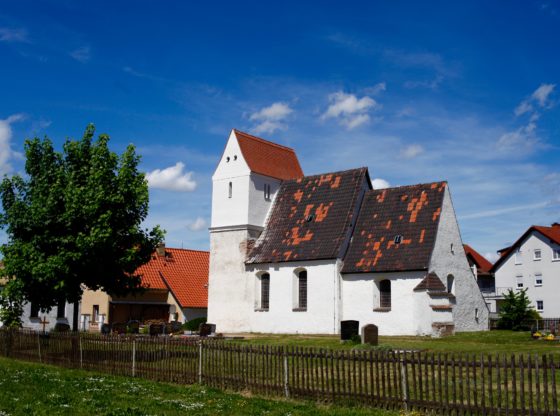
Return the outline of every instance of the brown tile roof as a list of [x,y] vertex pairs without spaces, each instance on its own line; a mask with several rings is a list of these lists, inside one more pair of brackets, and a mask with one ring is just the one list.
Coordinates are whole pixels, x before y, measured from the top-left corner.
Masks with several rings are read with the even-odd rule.
[[[342,273],[378,272],[414,270],[427,270],[434,245],[447,182],[432,183],[369,191],[364,198],[351,243],[342,268]],[[396,235],[401,237],[400,243],[396,244]]]
[[142,275],[142,281],[145,287],[152,289],[159,289],[170,290],[181,307],[207,308],[208,299],[208,282],[209,252],[171,248],[165,248],[165,256],[159,256],[154,252],[150,261],[137,269],[136,274]]
[[353,220],[357,212],[360,195],[369,187],[369,175],[366,167],[352,170],[305,177],[282,183],[264,231],[249,254],[247,263],[261,263],[340,258],[344,243],[349,239]]
[[434,272],[429,272],[424,278],[413,290],[416,291],[425,290],[437,292],[443,292],[447,290],[445,285],[442,282],[438,275]]
[[471,260],[476,265],[478,273],[483,274],[488,274],[492,268],[492,264],[488,260],[475,250],[467,244],[463,244],[466,254]]
[[300,178],[304,176],[296,154],[293,149],[274,143],[265,140],[234,129],[242,154],[252,172],[279,179],[286,180]]
[[552,243],[560,244],[560,224],[554,222],[551,227],[543,226],[538,226],[534,225],[530,227],[525,232],[514,244],[509,247],[499,250],[500,258],[496,261],[492,267],[491,271],[495,272],[499,265],[501,265],[509,256],[512,252],[520,246],[523,241],[530,233],[534,231],[538,232],[549,239]]

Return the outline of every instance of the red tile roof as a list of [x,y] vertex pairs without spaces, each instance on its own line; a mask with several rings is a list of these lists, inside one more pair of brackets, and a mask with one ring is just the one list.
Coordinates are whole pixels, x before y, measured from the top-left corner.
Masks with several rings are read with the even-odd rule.
[[428,269],[434,245],[447,182],[432,183],[368,191],[363,201],[351,243],[342,268],[342,273],[383,272]]
[[554,222],[551,227],[543,226],[538,226],[534,225],[529,228],[514,244],[507,248],[498,251],[500,254],[500,258],[496,261],[492,267],[491,271],[495,272],[499,265],[503,263],[515,249],[519,247],[523,241],[530,233],[534,231],[538,232],[549,239],[552,243],[560,244],[560,224]]
[[234,129],[242,154],[252,172],[279,179],[286,180],[300,178],[304,176],[296,154],[293,149],[262,139]]
[[263,263],[342,258],[344,243],[349,240],[353,221],[357,214],[361,197],[369,187],[369,175],[366,167],[358,169],[305,177],[294,180],[284,181],[279,190],[265,228],[249,254],[247,263]]
[[152,256],[151,260],[146,264],[140,267],[136,272],[142,276],[142,281],[147,288],[154,289],[161,289],[170,290],[173,295],[181,307],[207,308],[208,299],[209,252],[183,249],[169,248],[165,248],[165,256],[158,256],[155,252]]
[[473,261],[477,268],[478,273],[486,274],[490,272],[492,265],[488,260],[475,250],[467,244],[464,244],[465,253]]

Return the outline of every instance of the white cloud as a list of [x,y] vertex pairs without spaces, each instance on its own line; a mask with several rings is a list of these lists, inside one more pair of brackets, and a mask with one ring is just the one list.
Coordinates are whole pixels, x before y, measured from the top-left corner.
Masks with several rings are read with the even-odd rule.
[[273,133],[274,131],[286,128],[285,124],[282,121],[286,119],[294,110],[286,104],[281,102],[277,102],[260,110],[250,115],[249,120],[259,123],[252,129],[257,133]]
[[323,120],[331,118],[338,119],[339,123],[344,126],[349,130],[354,128],[369,121],[371,117],[367,113],[371,110],[375,110],[381,107],[373,98],[366,96],[359,98],[353,94],[349,94],[339,91],[328,96],[330,104],[327,110],[321,117]]
[[194,172],[183,172],[185,165],[181,162],[177,162],[175,165],[161,170],[160,169],[156,169],[146,174],[146,178],[148,181],[150,187],[155,188],[181,192],[188,192],[196,190],[197,183],[192,178]]
[[13,151],[11,147],[11,139],[13,134],[11,124],[22,120],[26,117],[22,114],[15,114],[4,120],[0,120],[0,176],[7,174],[12,172],[11,160],[14,158],[19,156],[19,154]]
[[205,229],[207,224],[205,219],[201,217],[198,217],[196,220],[188,224],[188,228],[192,231],[199,231]]
[[515,108],[514,113],[517,116],[519,116],[529,112],[533,112],[533,107],[531,103],[527,100],[524,100]]
[[424,148],[420,145],[416,144],[412,144],[402,149],[400,154],[402,158],[407,159],[412,159],[424,152]]
[[365,94],[376,95],[386,90],[386,83],[384,82],[380,82],[373,86],[374,87],[365,88],[364,91]]
[[504,152],[509,152],[513,151],[520,152],[520,151],[527,152],[532,152],[542,143],[535,133],[536,125],[533,121],[526,125],[521,127],[516,130],[502,134],[498,140],[496,146],[499,151]]
[[487,252],[483,254],[484,257],[493,264],[501,257],[495,252]]
[[91,58],[91,48],[88,46],[83,46],[81,47],[76,49],[70,52],[69,55],[74,59],[82,63],[87,63]]
[[541,107],[543,107],[548,104],[548,99],[550,95],[553,91],[556,85],[554,84],[541,84],[533,93],[531,96],[532,99],[538,102]]
[[28,42],[27,30],[23,29],[14,29],[3,27],[0,30],[0,41],[5,42]]
[[376,178],[371,181],[373,189],[382,189],[389,188],[390,186],[389,182],[381,178]]

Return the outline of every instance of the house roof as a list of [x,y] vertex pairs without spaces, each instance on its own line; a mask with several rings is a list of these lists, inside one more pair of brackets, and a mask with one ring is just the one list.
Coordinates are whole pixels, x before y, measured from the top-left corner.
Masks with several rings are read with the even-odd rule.
[[550,227],[544,226],[539,226],[533,225],[527,229],[523,235],[511,246],[498,251],[500,253],[500,257],[494,264],[491,269],[491,272],[495,272],[500,265],[507,259],[512,252],[518,248],[526,237],[532,232],[537,232],[547,238],[553,243],[560,244],[560,224],[554,222]]
[[446,291],[446,287],[441,280],[438,275],[434,272],[429,272],[424,278],[413,290],[415,291],[424,290],[432,291],[437,292],[442,292]]
[[279,179],[286,180],[300,178],[304,176],[296,154],[294,150],[288,147],[283,146],[234,129],[242,154],[249,167],[252,172]]
[[279,190],[264,230],[249,254],[247,263],[264,263],[341,258],[344,242],[349,239],[353,221],[358,211],[359,198],[365,189],[369,189],[369,175],[366,167],[350,170],[300,178],[283,182]]
[[165,248],[165,256],[160,256],[154,253],[148,263],[142,266],[137,270],[137,274],[141,275],[143,284],[150,289],[161,289],[170,290],[173,295],[181,307],[207,308],[208,299],[209,252],[172,248]]
[[[380,272],[414,270],[428,270],[441,213],[446,182],[431,183],[368,191],[363,201],[351,243],[342,268],[342,273]],[[396,236],[401,236],[401,243],[396,243]]]
[[475,250],[467,244],[463,244],[467,257],[469,257],[477,267],[477,272],[483,274],[489,274],[492,267],[492,264],[488,260]]

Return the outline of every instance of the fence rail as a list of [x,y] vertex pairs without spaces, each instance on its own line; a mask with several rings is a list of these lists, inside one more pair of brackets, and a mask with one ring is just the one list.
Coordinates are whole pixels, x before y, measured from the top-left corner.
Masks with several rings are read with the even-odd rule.
[[429,353],[368,350],[343,351],[313,348],[243,345],[217,340],[108,336],[84,333],[76,334],[53,333],[45,335],[36,332],[18,331],[0,331],[0,355],[25,360],[163,381],[187,384],[199,383],[218,388],[238,391],[245,390],[260,394],[298,398],[337,403],[356,403],[383,408],[431,411],[447,415],[558,415],[558,388],[560,367],[551,355],[510,355]]

